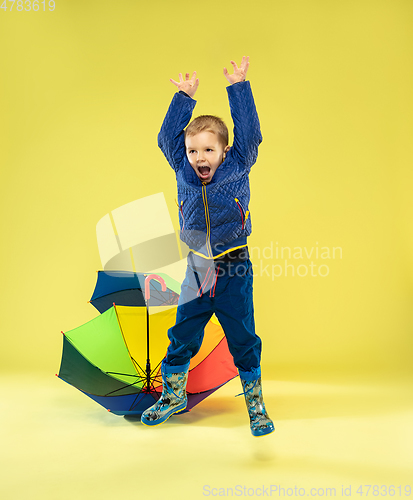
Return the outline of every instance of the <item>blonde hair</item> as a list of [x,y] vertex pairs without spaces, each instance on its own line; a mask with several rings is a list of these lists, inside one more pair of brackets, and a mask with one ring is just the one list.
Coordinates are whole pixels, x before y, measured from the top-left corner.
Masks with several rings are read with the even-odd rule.
[[228,145],[228,129],[226,125],[222,119],[216,116],[210,115],[201,115],[192,120],[192,121],[185,130],[185,138],[188,136],[193,136],[199,133],[206,131],[213,133],[217,135],[219,140],[224,146],[224,147]]

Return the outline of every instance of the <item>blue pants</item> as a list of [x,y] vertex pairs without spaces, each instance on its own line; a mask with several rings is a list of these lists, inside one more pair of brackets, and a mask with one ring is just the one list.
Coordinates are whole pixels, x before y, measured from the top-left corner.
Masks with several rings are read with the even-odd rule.
[[211,317],[215,313],[226,335],[228,346],[241,377],[247,380],[256,380],[260,374],[261,340],[255,333],[254,311],[253,304],[253,272],[250,260],[242,262],[223,262],[216,264],[212,263],[211,267],[203,267],[188,258],[188,265],[185,278],[182,285],[177,311],[176,324],[168,330],[168,336],[171,342],[168,348],[166,358],[163,363],[165,372],[170,373],[185,371],[188,367],[191,359],[199,350],[202,343],[205,327]]

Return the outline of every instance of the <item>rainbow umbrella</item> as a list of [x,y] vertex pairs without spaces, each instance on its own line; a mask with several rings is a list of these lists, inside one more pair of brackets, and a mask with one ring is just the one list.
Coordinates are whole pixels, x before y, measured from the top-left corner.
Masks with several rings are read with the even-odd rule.
[[[72,385],[115,414],[122,415],[140,414],[158,400],[162,392],[161,363],[169,343],[167,331],[175,322],[177,306],[152,307],[149,315],[150,291],[150,282],[154,275],[146,277],[145,288],[145,307],[125,305],[114,305],[89,322],[64,334],[61,364],[58,377]],[[187,385],[188,401],[187,411],[193,407],[237,375],[224,333],[217,320],[208,323],[205,329],[203,343],[199,352],[191,361]],[[160,277],[156,275],[165,293],[167,288]],[[156,361],[151,366],[150,359]]]

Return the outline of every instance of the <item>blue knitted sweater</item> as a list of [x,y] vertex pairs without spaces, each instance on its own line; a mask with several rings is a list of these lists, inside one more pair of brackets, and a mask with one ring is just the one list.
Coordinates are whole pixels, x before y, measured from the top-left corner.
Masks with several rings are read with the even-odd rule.
[[208,258],[217,258],[234,249],[247,245],[247,238],[251,233],[251,219],[248,208],[250,198],[249,173],[258,156],[258,147],[262,140],[259,121],[249,81],[232,84],[227,89],[231,113],[234,124],[234,141],[223,162],[218,168],[209,184],[204,185],[193,170],[186,156],[184,129],[190,121],[196,101],[185,94],[175,93],[162,125],[158,138],[158,144],[176,174],[178,192],[179,214],[182,240],[196,253]]

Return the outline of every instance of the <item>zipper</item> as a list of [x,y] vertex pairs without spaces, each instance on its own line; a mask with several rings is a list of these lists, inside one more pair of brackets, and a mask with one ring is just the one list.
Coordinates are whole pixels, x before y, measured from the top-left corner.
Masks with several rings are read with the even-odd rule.
[[210,225],[209,210],[207,201],[207,197],[206,184],[202,182],[202,191],[203,199],[205,214],[206,225],[207,229],[206,244],[207,249],[209,258],[213,258],[212,250],[210,242]]
[[185,225],[185,221],[183,213],[183,201],[181,201],[181,204],[179,208],[181,213],[182,221],[183,219],[183,224],[181,229],[181,233],[184,229]]
[[244,211],[242,207],[242,206],[237,198],[234,198],[234,199],[238,206],[241,214],[242,224],[242,230],[244,229],[246,221],[247,221],[249,215],[249,211],[246,211],[244,216]]
[[181,201],[181,204],[180,207],[176,199],[175,200],[176,204],[181,214],[183,222],[182,228],[181,229],[181,233],[184,229],[185,223],[185,221],[183,213],[183,201]]

